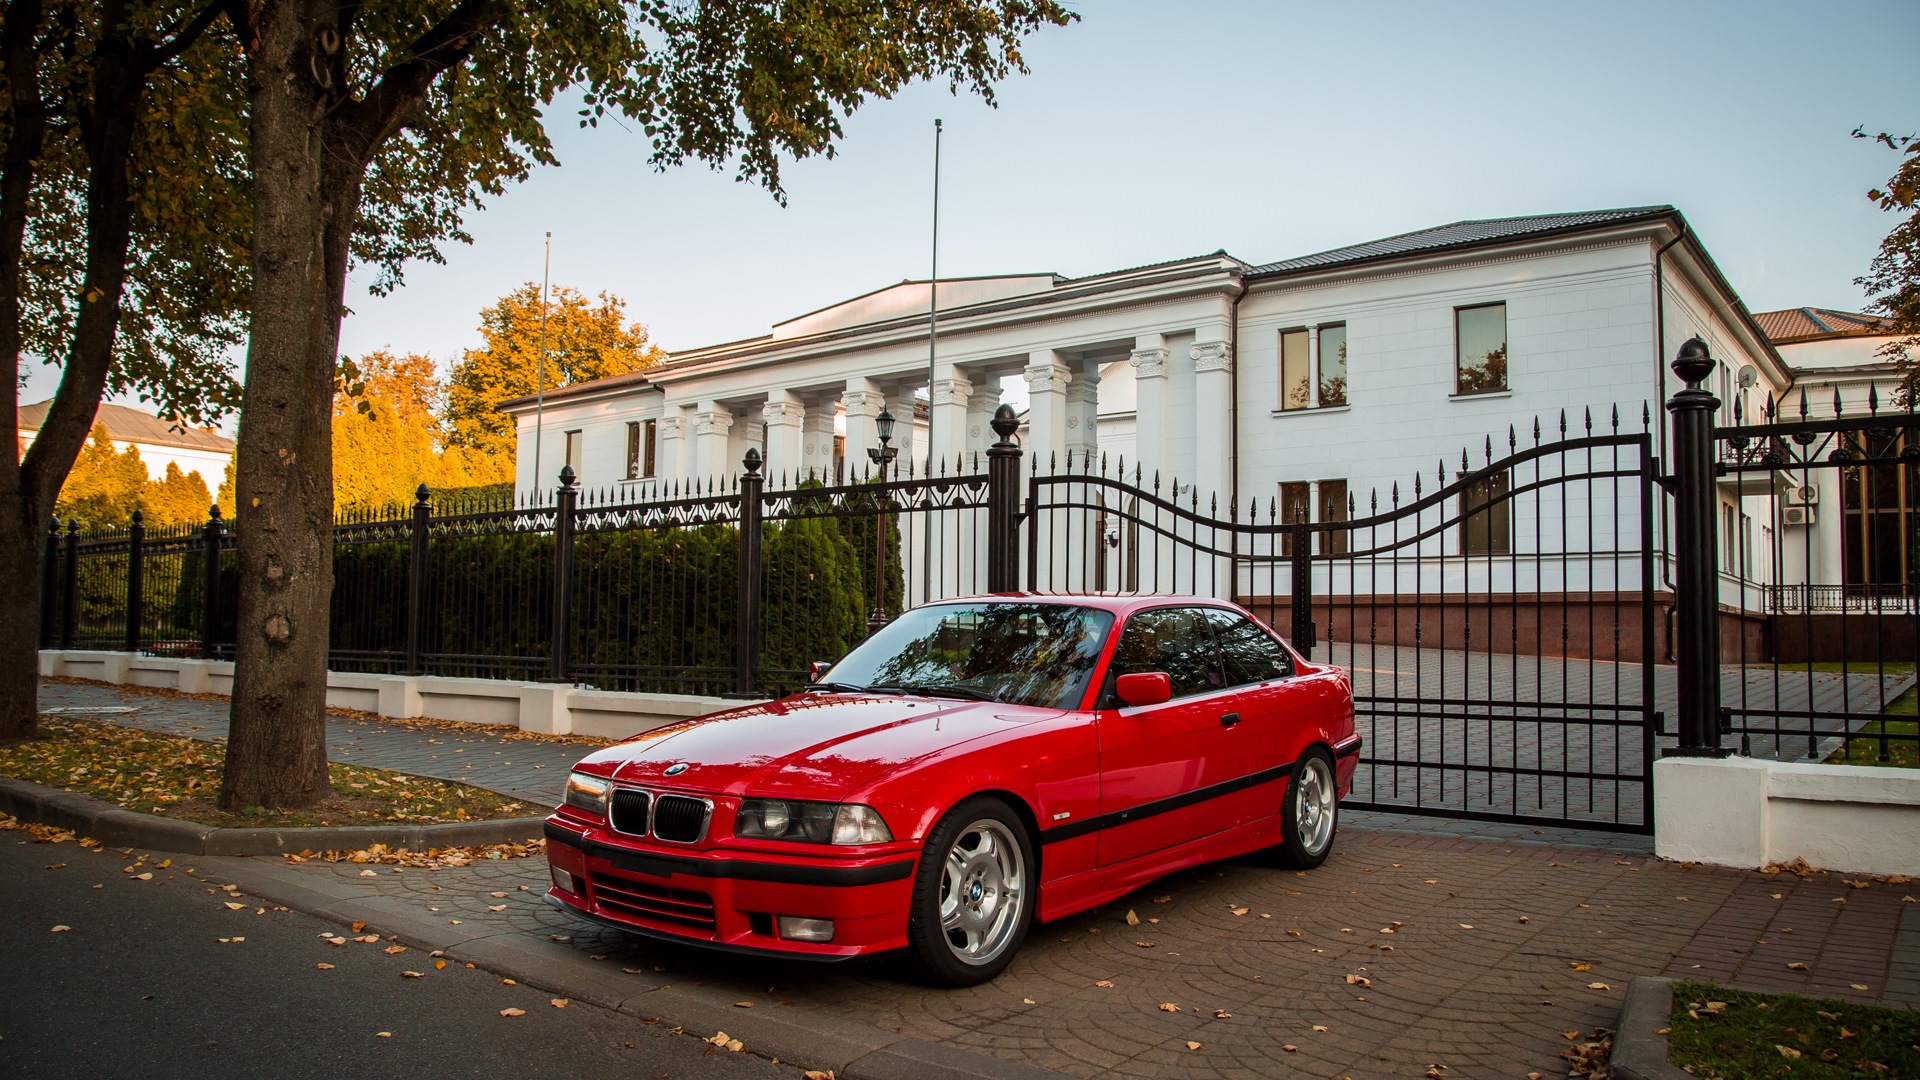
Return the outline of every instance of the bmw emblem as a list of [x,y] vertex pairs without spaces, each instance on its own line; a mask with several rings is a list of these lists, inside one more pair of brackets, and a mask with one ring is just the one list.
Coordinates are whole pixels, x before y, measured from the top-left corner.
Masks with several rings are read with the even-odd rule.
[[684,773],[690,766],[686,763],[677,763],[668,767],[664,771],[664,775],[671,776],[675,776]]

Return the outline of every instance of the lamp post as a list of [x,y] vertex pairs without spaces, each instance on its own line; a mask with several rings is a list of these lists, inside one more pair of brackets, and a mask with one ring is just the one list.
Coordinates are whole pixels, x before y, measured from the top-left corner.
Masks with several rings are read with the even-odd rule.
[[890,496],[886,483],[890,466],[900,451],[890,445],[896,420],[884,407],[874,423],[880,447],[868,449],[869,459],[880,469],[881,483],[880,501],[876,521],[874,601],[869,618],[869,633],[875,632],[888,622],[885,599],[886,585],[885,532]]

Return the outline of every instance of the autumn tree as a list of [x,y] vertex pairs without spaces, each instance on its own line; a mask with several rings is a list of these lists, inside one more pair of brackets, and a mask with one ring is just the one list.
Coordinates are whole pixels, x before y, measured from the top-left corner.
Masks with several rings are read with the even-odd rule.
[[643,369],[664,360],[666,354],[651,343],[645,326],[626,322],[624,300],[601,291],[595,304],[579,291],[559,285],[551,289],[543,323],[540,285],[529,281],[481,312],[482,347],[468,350],[454,368],[447,397],[446,422],[451,443],[512,464],[517,446],[514,419],[496,410],[501,401],[534,394],[540,383],[542,345],[545,352],[545,386],[546,390]]
[[[238,399],[225,352],[241,339],[239,318],[248,297],[246,158],[241,53],[222,21],[222,3],[109,0],[9,0],[0,16],[0,357],[16,373],[23,362],[58,363],[61,380],[39,431],[23,456],[0,455],[0,742],[35,733],[37,616],[42,536],[63,484],[87,440],[104,393],[128,392],[159,403],[161,413],[206,423]],[[17,425],[18,379],[0,403],[0,430]]]
[[[244,517],[237,541],[238,627],[229,742],[221,805],[310,805],[329,791],[324,748],[328,605],[331,591],[332,403],[346,276],[355,259],[433,258],[469,208],[553,158],[543,113],[563,93],[579,103],[582,125],[593,125],[610,110],[650,142],[655,168],[697,159],[780,193],[780,158],[832,153],[845,115],[873,96],[889,96],[913,80],[938,77],[992,99],[992,83],[1024,67],[1019,48],[1027,33],[1074,18],[1057,0],[923,0],[913,3],[861,4],[711,0],[701,2],[569,0],[523,5],[497,0],[398,0],[375,8],[332,0],[257,0],[227,9],[246,51],[255,224],[251,252],[253,298],[238,452],[238,495]],[[396,207],[415,214],[419,229],[395,229],[375,210]]]
[[1857,138],[1869,138],[1905,157],[1884,188],[1871,189],[1867,194],[1882,210],[1901,216],[1870,264],[1868,274],[1855,280],[1870,296],[1869,310],[1888,319],[1888,331],[1896,337],[1881,348],[1882,355],[1896,364],[1900,379],[1895,398],[1902,405],[1915,403],[1920,388],[1920,312],[1920,212],[1920,136],[1897,137],[1883,132],[1870,137],[1861,128],[1852,133]]
[[438,414],[444,394],[431,358],[417,354],[397,356],[381,349],[343,365],[340,388],[336,394],[332,427],[335,509],[410,506],[421,483],[436,490],[511,480],[511,459],[503,462],[468,447],[450,446]]
[[160,480],[147,482],[143,506],[145,522],[149,526],[172,527],[205,525],[213,499],[206,482],[199,472],[183,472],[176,462],[168,461]]
[[148,471],[135,445],[118,451],[104,424],[96,424],[86,445],[78,456],[64,483],[55,506],[55,515],[63,521],[77,521],[83,529],[122,526],[128,523],[134,510],[143,509],[148,496]]

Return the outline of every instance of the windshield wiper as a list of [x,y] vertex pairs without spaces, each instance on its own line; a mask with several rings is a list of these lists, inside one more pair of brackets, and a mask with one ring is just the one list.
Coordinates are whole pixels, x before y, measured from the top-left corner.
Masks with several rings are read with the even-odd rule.
[[980,701],[998,701],[994,697],[968,688],[950,685],[903,685],[868,688],[875,691],[890,691],[932,697],[941,697]]
[[854,693],[866,692],[869,688],[848,683],[830,682],[807,683],[805,690],[810,691],[820,691]]

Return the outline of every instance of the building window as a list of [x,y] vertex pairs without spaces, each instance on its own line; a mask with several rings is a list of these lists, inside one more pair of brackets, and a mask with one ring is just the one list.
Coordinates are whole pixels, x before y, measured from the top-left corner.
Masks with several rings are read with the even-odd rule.
[[[1908,459],[1841,470],[1843,553],[1843,578],[1848,585],[1904,586],[1891,595],[1912,596],[1911,586],[1920,580],[1920,481],[1920,465]],[[1847,434],[1848,448],[1864,458],[1876,454],[1862,432]],[[1908,431],[1877,454],[1896,458],[1916,435]]]
[[[1344,479],[1319,481],[1319,519],[1322,523],[1343,522],[1348,520],[1348,496],[1347,483]],[[1321,554],[1344,554],[1348,549],[1348,532],[1344,530],[1336,530],[1321,533],[1319,543]]]
[[1347,406],[1347,327],[1343,325],[1322,326],[1319,330],[1318,355],[1318,404],[1322,407]]
[[579,430],[565,432],[564,457],[565,465],[571,467],[577,483],[582,478],[582,469],[583,433]]
[[1311,364],[1309,330],[1302,329],[1283,332],[1281,336],[1280,364],[1281,376],[1280,409],[1288,411],[1310,408],[1312,404]]
[[[1281,491],[1280,522],[1284,525],[1309,522],[1311,518],[1311,491],[1309,482],[1283,482],[1280,486]],[[1291,555],[1293,551],[1291,531],[1282,536],[1282,555]]]
[[629,480],[647,479],[657,476],[657,419],[627,422],[627,452],[625,478]]
[[1456,309],[1456,393],[1464,395],[1508,390],[1507,340],[1505,303],[1496,303]]
[[1503,473],[1496,473],[1469,484],[1460,495],[1461,529],[1461,550],[1463,554],[1510,554],[1512,550],[1511,518],[1508,477]]

